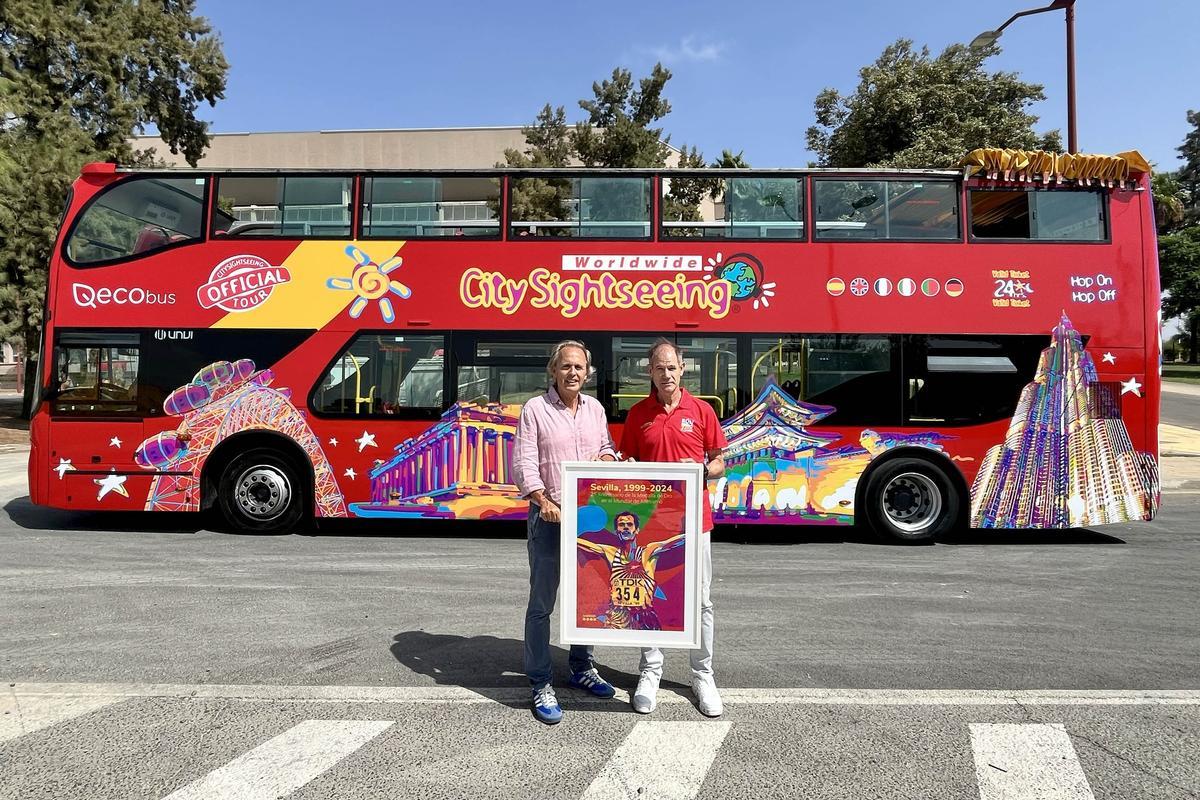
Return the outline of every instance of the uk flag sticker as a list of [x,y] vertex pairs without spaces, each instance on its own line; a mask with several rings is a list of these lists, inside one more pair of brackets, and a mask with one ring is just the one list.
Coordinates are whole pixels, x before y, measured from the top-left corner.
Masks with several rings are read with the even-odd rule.
[[867,280],[862,277],[857,277],[852,279],[849,285],[851,293],[855,296],[860,297],[864,296],[869,292],[870,286]]

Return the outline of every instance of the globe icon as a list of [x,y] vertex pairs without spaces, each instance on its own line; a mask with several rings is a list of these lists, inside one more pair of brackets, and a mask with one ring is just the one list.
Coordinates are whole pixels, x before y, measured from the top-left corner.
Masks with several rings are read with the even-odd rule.
[[718,277],[731,283],[733,287],[732,297],[736,300],[744,300],[752,296],[757,288],[759,279],[756,270],[748,263],[744,261],[731,261],[720,270]]

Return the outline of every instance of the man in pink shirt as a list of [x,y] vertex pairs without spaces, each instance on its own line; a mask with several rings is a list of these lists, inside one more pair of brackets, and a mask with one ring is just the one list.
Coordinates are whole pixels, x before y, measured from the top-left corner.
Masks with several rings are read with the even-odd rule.
[[[616,459],[603,405],[580,390],[592,371],[590,352],[579,341],[567,340],[556,345],[546,368],[552,383],[545,393],[526,402],[519,417],[512,459],[513,475],[520,494],[531,502],[527,524],[530,571],[530,591],[525,624],[525,668],[532,687],[534,716],[546,724],[556,724],[563,717],[553,689],[550,644],[550,617],[555,604],[560,578],[561,466],[564,461]],[[569,684],[603,698],[611,698],[616,692],[595,670],[591,647],[575,645],[570,647],[569,662],[572,674]]]

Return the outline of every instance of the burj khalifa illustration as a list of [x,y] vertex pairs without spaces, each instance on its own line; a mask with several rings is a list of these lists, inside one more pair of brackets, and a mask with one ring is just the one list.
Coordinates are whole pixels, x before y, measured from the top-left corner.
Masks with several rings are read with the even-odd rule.
[[971,526],[990,528],[1060,528],[1152,519],[1159,502],[1158,468],[1151,454],[1135,451],[1122,418],[1118,385],[1099,381],[1091,355],[1085,352],[1081,337],[1065,314],[1053,331],[1051,345],[1042,352],[1034,380],[1024,387],[1004,442],[988,450],[972,488]]

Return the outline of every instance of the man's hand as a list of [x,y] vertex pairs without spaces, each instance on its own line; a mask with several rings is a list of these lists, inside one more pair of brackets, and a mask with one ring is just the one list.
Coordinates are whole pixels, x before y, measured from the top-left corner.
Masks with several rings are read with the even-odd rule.
[[547,498],[540,506],[540,517],[543,521],[551,523],[559,523],[561,519],[561,512],[559,506]]

